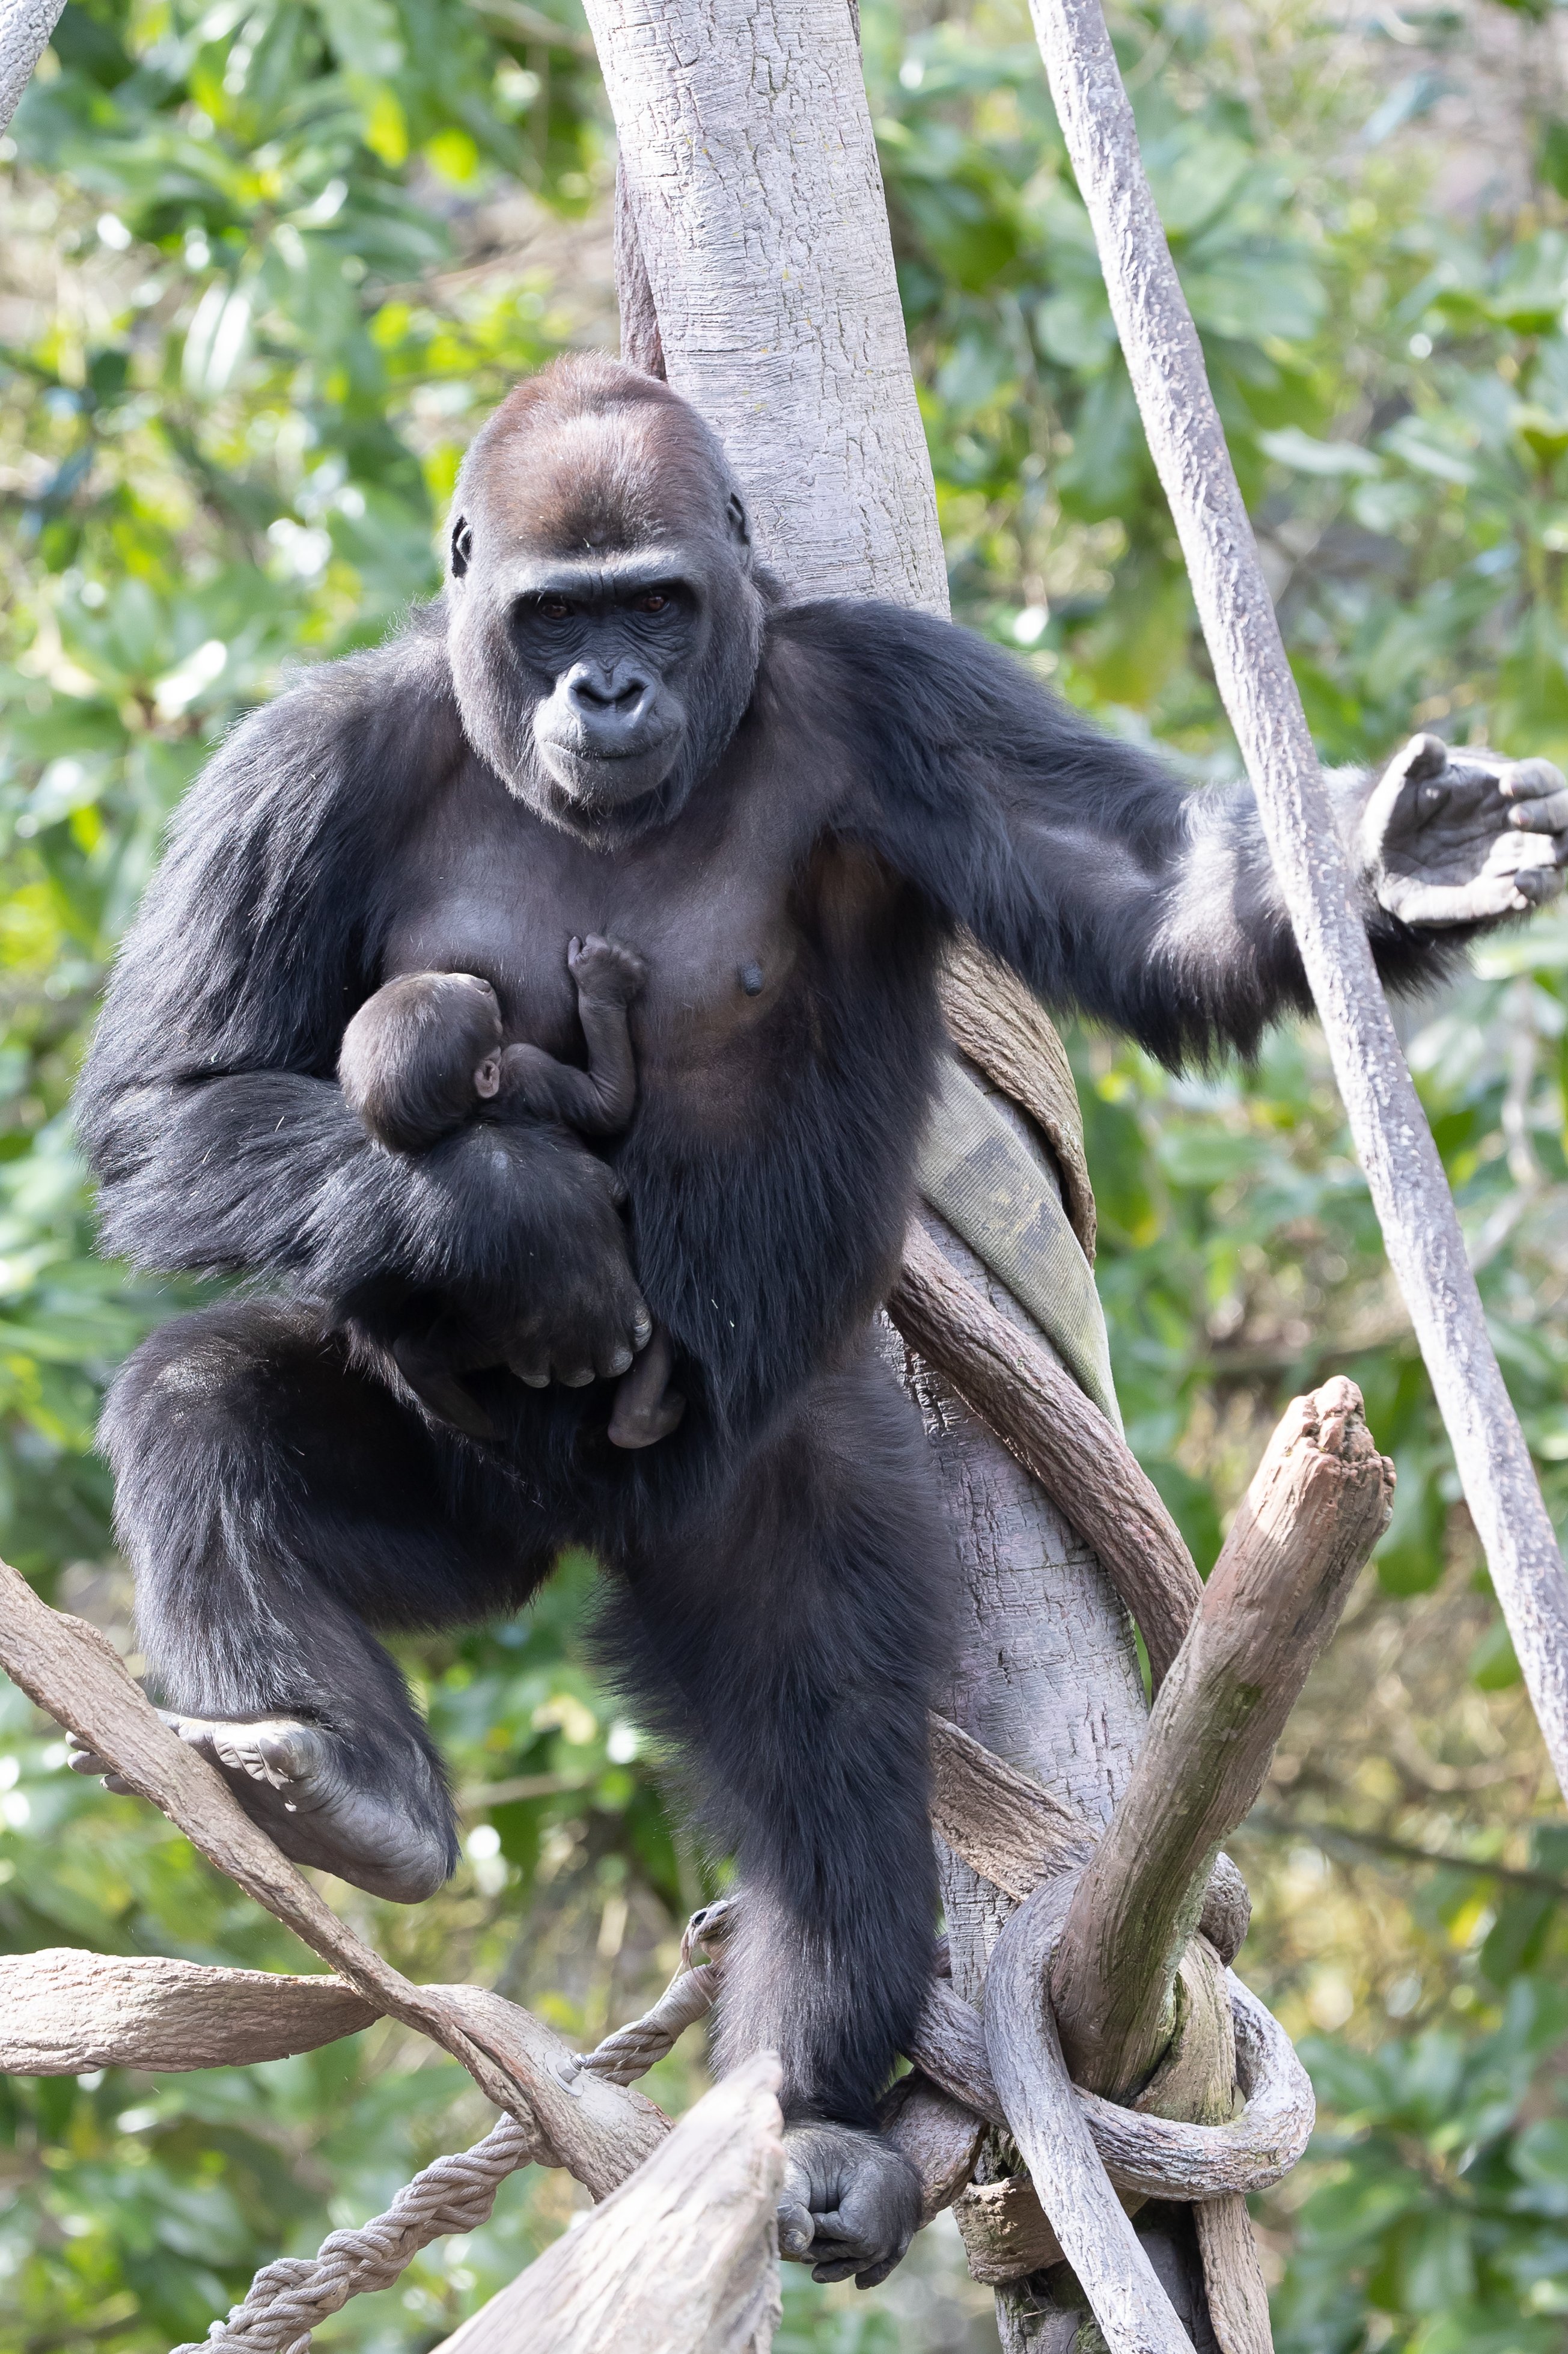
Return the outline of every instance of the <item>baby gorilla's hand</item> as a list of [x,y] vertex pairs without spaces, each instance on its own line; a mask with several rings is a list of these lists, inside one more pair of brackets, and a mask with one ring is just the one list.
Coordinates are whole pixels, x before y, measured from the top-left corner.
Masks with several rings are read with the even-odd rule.
[[581,938],[574,936],[568,944],[567,962],[580,996],[592,1003],[625,1008],[641,990],[647,977],[647,963],[636,951],[596,934]]
[[785,2168],[778,2211],[780,2253],[788,2259],[811,2264],[815,2281],[834,2282],[853,2274],[858,2288],[878,2285],[901,2260],[920,2221],[920,2180],[911,2162],[880,2137],[842,2125],[817,2121],[786,2128]]

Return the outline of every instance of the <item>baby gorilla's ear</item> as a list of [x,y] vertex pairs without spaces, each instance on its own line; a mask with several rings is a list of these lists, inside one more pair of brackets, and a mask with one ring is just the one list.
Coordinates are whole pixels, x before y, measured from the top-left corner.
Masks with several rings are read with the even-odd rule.
[[476,1095],[482,1099],[493,1098],[499,1092],[502,1075],[502,1060],[499,1052],[487,1055],[475,1069],[473,1076],[473,1085]]

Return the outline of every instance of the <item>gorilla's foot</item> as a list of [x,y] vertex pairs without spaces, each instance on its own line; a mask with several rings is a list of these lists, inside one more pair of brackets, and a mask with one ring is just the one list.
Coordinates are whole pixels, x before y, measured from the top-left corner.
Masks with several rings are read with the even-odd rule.
[[[449,1876],[452,1862],[444,1825],[420,1820],[395,1799],[355,1777],[346,1742],[315,1726],[284,1715],[249,1720],[211,1720],[168,1710],[159,1712],[179,1736],[219,1768],[244,1809],[291,1860],[323,1869],[377,1896],[408,1903],[433,1895]],[[69,1764],[76,1772],[102,1775],[109,1788],[124,1793],[127,1787],[89,1746],[71,1736]]]
[[789,2126],[784,2135],[785,2168],[778,2211],[780,2253],[785,2258],[810,2264],[817,2282],[834,2282],[853,2274],[858,2288],[866,2289],[880,2284],[902,2259],[919,2223],[921,2199],[919,2178],[910,2161],[879,2136],[838,2123],[817,2121]]

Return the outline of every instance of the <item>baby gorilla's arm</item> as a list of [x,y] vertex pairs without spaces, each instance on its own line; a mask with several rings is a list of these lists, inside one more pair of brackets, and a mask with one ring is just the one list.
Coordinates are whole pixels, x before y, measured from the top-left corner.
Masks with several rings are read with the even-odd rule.
[[495,1106],[503,1115],[525,1113],[553,1119],[586,1136],[608,1136],[621,1133],[629,1124],[635,1103],[636,1082],[626,1008],[645,980],[646,965],[635,952],[597,936],[569,943],[567,961],[577,986],[579,1016],[589,1055],[586,1072],[563,1064],[535,1044],[510,1045],[503,1054],[501,1085]]

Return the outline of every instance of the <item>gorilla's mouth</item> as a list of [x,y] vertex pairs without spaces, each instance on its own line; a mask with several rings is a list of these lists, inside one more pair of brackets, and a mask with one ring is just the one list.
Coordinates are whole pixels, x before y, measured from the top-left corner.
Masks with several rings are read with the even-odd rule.
[[627,811],[629,806],[656,792],[673,770],[680,748],[680,731],[674,730],[638,748],[612,751],[596,750],[540,737],[536,739],[540,760],[549,780],[584,819]]

